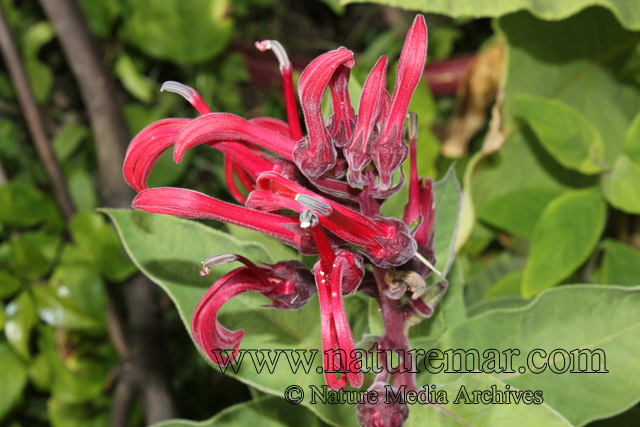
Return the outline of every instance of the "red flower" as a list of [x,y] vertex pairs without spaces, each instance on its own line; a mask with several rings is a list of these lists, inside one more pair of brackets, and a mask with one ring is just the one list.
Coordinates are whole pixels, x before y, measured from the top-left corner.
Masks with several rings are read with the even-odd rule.
[[[305,303],[317,288],[320,299],[323,349],[344,349],[346,357],[324,368],[339,375],[325,373],[327,383],[332,390],[343,388],[348,380],[352,387],[361,387],[363,377],[351,352],[355,347],[341,296],[357,291],[364,275],[363,263],[367,262],[378,268],[410,269],[425,277],[429,272],[418,259],[432,265],[435,261],[431,244],[433,220],[433,201],[431,181],[421,182],[416,174],[415,153],[415,132],[411,133],[412,158],[410,182],[411,199],[405,211],[404,221],[380,216],[379,206],[404,184],[404,174],[394,188],[391,178],[410,153],[405,142],[405,119],[410,99],[422,75],[427,49],[427,31],[423,16],[418,15],[409,31],[400,59],[393,97],[386,92],[386,56],[379,60],[364,85],[356,115],[349,101],[348,84],[350,69],[354,64],[353,53],[343,47],[320,56],[310,63],[301,75],[298,90],[308,135],[303,136],[298,118],[291,66],[282,45],[269,39],[255,44],[260,50],[272,49],[279,59],[285,94],[288,123],[269,118],[244,119],[227,113],[212,113],[193,89],[175,82],[166,82],[162,89],[181,94],[203,115],[195,119],[167,119],[154,123],[139,133],[130,144],[124,166],[125,179],[139,193],[132,204],[136,209],[191,218],[210,218],[241,226],[273,236],[307,254],[321,254],[312,272],[295,261],[260,267],[237,255],[225,254],[204,261],[203,274],[212,266],[224,262],[239,261],[245,264],[217,281],[200,302],[192,318],[194,339],[214,363],[227,364],[233,360],[235,352],[226,358],[213,352],[230,348],[237,350],[244,332],[226,330],[216,320],[218,310],[229,298],[247,291],[258,291],[272,300],[274,309],[294,309]],[[173,144],[175,161],[179,163],[187,149],[203,143],[224,153],[226,181],[230,192],[240,205],[228,203],[195,191],[178,188],[147,188],[146,181],[152,167],[162,153]],[[320,106],[328,86],[332,98],[333,114],[325,124]],[[426,313],[431,305],[419,299],[413,303],[417,312]],[[412,233],[407,226],[419,219],[420,223]],[[248,198],[236,185],[236,177],[248,193]],[[282,210],[297,212],[300,216],[285,215]]]

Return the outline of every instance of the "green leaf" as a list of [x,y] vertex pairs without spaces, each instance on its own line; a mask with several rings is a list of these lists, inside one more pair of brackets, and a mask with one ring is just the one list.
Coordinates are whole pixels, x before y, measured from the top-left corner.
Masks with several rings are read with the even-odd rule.
[[626,155],[622,155],[616,161],[612,171],[607,172],[603,175],[601,183],[603,192],[608,202],[615,207],[627,213],[640,213],[640,165],[633,162]]
[[130,262],[124,252],[115,230],[107,223],[102,215],[94,212],[82,212],[75,215],[70,222],[70,232],[79,249],[75,254],[66,250],[62,258],[69,262],[74,262],[90,261],[109,281],[120,282],[125,280],[133,274],[136,270],[135,266]]
[[56,228],[62,226],[62,218],[54,202],[48,197],[34,187],[22,184],[12,183],[0,187],[0,223],[10,226],[21,227],[31,227],[45,222]]
[[6,270],[0,270],[0,299],[4,299],[13,295],[20,289],[21,283],[19,279],[12,275]]
[[519,270],[510,273],[504,276],[498,281],[484,294],[483,299],[485,300],[499,297],[512,296],[520,296],[520,292],[523,274],[523,270]]
[[49,22],[43,21],[30,27],[24,35],[22,44],[24,60],[24,67],[36,100],[41,104],[45,103],[48,99],[53,85],[53,73],[49,67],[41,63],[38,58],[38,53],[41,48],[55,37],[55,31]]
[[39,279],[47,275],[51,269],[57,255],[61,242],[61,236],[44,231],[34,231],[32,232],[25,232],[11,240],[12,258],[8,265],[9,269],[13,271],[16,275],[27,280],[34,280]]
[[51,370],[51,393],[53,397],[62,402],[69,404],[77,404],[86,402],[98,396],[102,391],[107,380],[106,376],[102,375],[97,378],[90,378],[71,371],[60,356],[55,346],[54,330],[48,327],[39,328],[41,333],[38,339],[38,345],[40,350],[40,354],[46,358]]
[[107,307],[107,297],[103,282],[98,273],[93,266],[85,264],[67,264],[63,263],[58,265],[49,279],[49,283],[53,289],[55,289],[57,294],[63,297],[71,297],[81,310],[85,314],[99,321],[104,321]]
[[435,203],[436,209],[434,223],[434,237],[433,244],[436,257],[436,262],[435,267],[444,275],[440,276],[433,272],[427,279],[427,283],[434,283],[446,277],[453,263],[455,256],[455,248],[456,238],[460,220],[461,198],[461,192],[459,183],[453,168],[450,168],[444,178],[434,184]]
[[47,403],[47,408],[52,427],[106,427],[110,426],[110,414],[108,406],[104,405],[96,407],[92,402],[87,404],[66,404],[58,399],[52,398]]
[[63,127],[55,136],[52,141],[53,148],[57,158],[60,163],[63,163],[70,158],[70,157],[80,145],[89,135],[89,129],[85,126],[74,122],[70,122]]
[[487,300],[482,300],[470,305],[468,308],[468,317],[473,317],[486,312],[499,309],[505,309],[518,308],[526,305],[531,301],[518,296],[502,296],[504,297],[494,298]]
[[102,327],[101,323],[80,310],[77,304],[70,296],[65,287],[60,287],[57,290],[50,286],[41,285],[32,287],[37,312],[42,321],[52,326],[71,330],[96,329]]
[[563,165],[568,168],[577,170],[586,174],[595,174],[601,172],[604,166],[604,145],[602,138],[597,129],[587,118],[578,111],[560,101],[531,95],[519,95],[514,99],[517,107],[532,128],[538,139],[547,150]]
[[514,133],[500,150],[484,160],[479,164],[472,181],[472,195],[475,208],[481,211],[486,203],[494,201],[499,198],[527,188],[538,187],[554,189],[559,193],[572,189],[597,185],[597,176],[587,176],[563,167],[543,148],[529,129]]
[[[640,344],[640,313],[637,309],[640,299],[640,287],[633,288],[598,285],[571,285],[549,290],[541,294],[529,305],[522,308],[491,311],[471,318],[446,332],[437,343],[437,349],[475,349],[481,356],[488,349],[519,350],[519,355],[513,355],[513,373],[498,369],[490,373],[491,366],[485,365],[483,370],[495,380],[507,383],[515,390],[542,390],[544,402],[569,420],[572,425],[581,426],[596,419],[609,417],[634,405],[640,398],[640,384],[628,379],[640,376],[640,361],[637,357]],[[548,357],[556,348],[570,352],[575,349],[602,350],[606,356],[606,366],[594,364],[593,371],[603,372],[606,367],[607,374],[565,372],[561,374],[553,373],[549,367],[541,374],[525,369],[521,375],[518,368],[527,365],[527,357],[533,349],[543,349]],[[425,372],[419,375],[419,384],[445,384],[458,380],[464,385],[469,377],[460,372],[429,374]],[[557,368],[562,368],[561,355],[556,354],[551,359]],[[472,405],[489,411],[494,407],[508,407],[512,405]],[[498,366],[505,367],[505,357],[501,352]],[[532,360],[540,367],[544,361],[537,356]],[[580,369],[585,369],[584,358]],[[547,425],[543,422],[535,425]]]
[[566,18],[589,6],[596,5],[604,6],[611,10],[624,26],[631,29],[640,29],[640,9],[636,3],[623,0],[582,0],[548,1],[524,0],[478,0],[474,1],[464,0],[341,0],[342,4],[360,3],[364,2],[381,4],[429,13],[442,14],[458,18],[475,17],[497,17],[521,10],[527,10],[546,20],[557,20]]
[[466,295],[466,300],[468,304],[474,303],[484,298],[489,289],[503,278],[513,272],[519,270],[523,267],[523,260],[509,251],[504,251],[492,258],[488,256],[481,260],[472,260],[472,263],[467,274],[468,280]]
[[301,255],[291,247],[283,243],[279,240],[273,237],[248,229],[230,224],[226,224],[226,226],[232,236],[241,241],[251,241],[258,242],[264,245],[272,259],[276,261],[293,260],[301,260]]
[[5,306],[3,302],[1,300],[0,303],[0,328],[3,328],[5,323],[6,317],[5,310]]
[[54,81],[53,73],[49,67],[44,65],[38,61],[32,60],[24,60],[24,67],[32,89],[35,98],[38,103],[43,104],[47,102],[53,86],[53,79]]
[[636,164],[640,165],[640,110],[635,117],[627,132],[625,140],[624,153]]
[[640,284],[640,255],[637,249],[612,239],[607,239],[602,244],[604,251],[601,274],[600,278],[603,283],[608,284],[614,284],[632,286]]
[[22,394],[27,382],[27,371],[26,367],[19,357],[13,353],[8,345],[4,342],[0,342],[0,384],[3,384],[0,388],[0,421],[4,419],[13,408],[22,398]]
[[95,186],[95,179],[86,170],[79,168],[74,168],[67,178],[69,191],[74,205],[78,211],[92,211],[98,206],[98,198]]
[[79,4],[93,33],[102,38],[108,36],[113,25],[122,12],[121,0],[102,0],[98,1],[92,0],[79,0]]
[[127,91],[136,98],[145,103],[149,103],[153,98],[154,86],[153,81],[141,74],[137,69],[131,57],[125,53],[121,53],[116,60],[114,67],[115,72],[118,77]]
[[[515,120],[519,113],[516,98],[523,93],[558,100],[581,113],[599,132],[604,143],[604,161],[611,166],[623,151],[625,134],[633,118],[640,108],[640,86],[628,83],[621,74],[627,63],[632,57],[640,39],[640,34],[624,30],[610,12],[601,8],[593,7],[582,11],[566,20],[553,22],[543,21],[525,12],[521,12],[503,17],[497,22],[508,42],[508,63],[505,71],[507,78],[503,111],[508,135],[521,127]],[[567,120],[576,121],[573,114],[567,112]],[[565,129],[559,122],[559,129]],[[565,111],[561,106],[559,112]]]
[[25,58],[32,59],[36,58],[40,49],[55,37],[55,32],[52,25],[46,21],[41,21],[31,26],[23,36],[22,43],[23,54]]
[[491,392],[493,387],[501,391],[506,391],[506,383],[490,376],[485,374],[469,374],[458,381],[438,387],[436,390],[446,393],[449,403],[445,405],[422,404],[410,405],[410,413],[406,427],[430,426],[428,427],[462,426],[488,426],[495,427],[528,426],[532,427],[543,426],[557,426],[570,427],[570,423],[546,403],[529,405],[522,402],[518,404],[469,404],[463,397],[456,403],[454,399],[477,390],[482,391],[487,390]]
[[453,51],[455,42],[463,36],[463,33],[461,29],[454,27],[442,25],[429,28],[429,46],[428,57],[429,61],[443,60],[449,57]]
[[478,214],[480,219],[491,225],[504,230],[515,235],[529,238],[538,220],[548,203],[560,194],[562,191],[556,188],[536,187],[527,187],[510,193],[495,199],[483,205]]
[[127,0],[127,8],[124,17],[124,27],[122,35],[126,40],[150,56],[185,64],[198,63],[211,59],[225,48],[230,39],[233,24],[227,13],[229,4],[227,0],[192,0],[187,2],[180,0]]
[[[232,263],[213,268],[209,276],[200,277],[201,261],[212,255],[230,252],[240,254],[255,262],[274,262],[264,245],[254,242],[242,242],[227,234],[195,222],[164,215],[150,214],[139,211],[104,209],[113,221],[129,255],[139,268],[153,281],[162,287],[174,302],[186,327],[190,332],[190,321],[195,307],[208,288],[219,278],[237,266]],[[226,302],[218,317],[220,323],[231,330],[240,329],[246,331],[240,349],[296,349],[321,350],[320,316],[317,297],[312,299],[302,308],[294,311],[281,311],[262,307],[268,300],[256,293],[245,293]],[[273,374],[257,373],[248,354],[237,375],[229,367],[226,373],[264,392],[281,396],[287,386],[294,384],[322,386],[325,382],[324,377],[315,371],[323,365],[320,356],[315,358],[308,374],[303,373],[301,367],[295,375],[283,356]],[[355,407],[351,405],[309,405],[310,394],[306,393],[304,404],[326,421],[356,427]],[[367,300],[356,295],[344,299],[345,307],[356,342],[368,327],[367,317],[361,314],[367,312]]]
[[316,417],[313,413],[303,406],[289,404],[284,399],[274,396],[264,396],[257,399],[232,406],[222,411],[211,419],[199,422],[183,420],[169,420],[153,425],[153,427],[229,427],[257,425],[267,427],[292,427],[297,426],[324,427],[328,425]]
[[25,359],[29,360],[31,356],[29,348],[29,343],[32,330],[37,321],[37,317],[33,300],[28,292],[23,291],[7,305],[5,309],[6,319],[4,326],[5,335],[13,350]]
[[596,189],[587,189],[563,194],[550,203],[544,211],[533,232],[529,257],[524,273],[522,285],[522,296],[531,297],[543,290],[557,284],[568,276],[585,261],[594,249],[605,226],[606,205]]

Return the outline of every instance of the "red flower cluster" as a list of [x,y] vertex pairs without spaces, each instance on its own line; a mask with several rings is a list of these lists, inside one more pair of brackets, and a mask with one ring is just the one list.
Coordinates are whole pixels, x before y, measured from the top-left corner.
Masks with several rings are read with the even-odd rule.
[[[202,274],[222,262],[239,261],[245,265],[219,279],[199,303],[192,318],[193,337],[214,363],[230,364],[236,353],[226,358],[212,356],[212,351],[239,347],[244,331],[228,331],[216,319],[219,308],[232,297],[246,291],[258,291],[273,301],[273,307],[286,310],[300,308],[317,290],[320,300],[323,349],[343,349],[348,357],[332,369],[344,375],[324,374],[331,390],[340,390],[349,382],[352,387],[361,387],[363,374],[351,372],[358,361],[350,359],[355,345],[341,297],[360,289],[375,294],[363,284],[365,262],[379,269],[409,270],[424,278],[435,261],[431,244],[434,210],[431,181],[421,182],[416,172],[415,153],[415,116],[410,122],[411,155],[410,198],[403,221],[380,216],[380,205],[404,184],[404,173],[394,188],[393,175],[410,154],[405,139],[405,124],[409,102],[422,74],[427,52],[427,30],[423,16],[417,16],[411,28],[401,54],[393,97],[386,90],[387,58],[383,56],[374,67],[364,85],[356,114],[349,101],[348,84],[350,69],[354,64],[354,53],[343,47],[321,55],[309,64],[300,77],[298,88],[307,134],[303,136],[298,117],[291,65],[282,46],[272,39],[255,44],[258,49],[272,49],[279,58],[289,123],[270,118],[245,119],[226,113],[212,113],[194,90],[179,83],[167,82],[162,89],[182,94],[202,115],[195,119],[167,119],[156,122],[139,133],[130,144],[124,166],[125,179],[139,193],[132,204],[135,209],[190,218],[210,218],[252,229],[277,238],[305,254],[320,254],[319,260],[311,272],[296,261],[259,266],[240,256],[229,254],[215,256],[205,261]],[[147,188],[146,180],[155,162],[166,149],[173,145],[175,162],[179,162],[187,150],[202,143],[225,153],[225,174],[229,191],[239,204],[230,204],[191,190],[179,188]],[[430,315],[431,306],[406,287],[389,291],[389,298],[399,299],[406,293],[415,312]],[[333,114],[325,124],[321,107],[327,86],[331,94]],[[248,194],[247,198],[236,185],[236,177]],[[408,227],[417,220],[421,221],[412,233]]]

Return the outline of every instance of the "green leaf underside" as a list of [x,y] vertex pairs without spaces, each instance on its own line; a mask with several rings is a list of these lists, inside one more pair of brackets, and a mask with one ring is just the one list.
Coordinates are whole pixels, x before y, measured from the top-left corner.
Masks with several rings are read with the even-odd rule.
[[435,183],[434,187],[436,211],[434,222],[434,242],[433,242],[436,258],[436,267],[444,276],[443,278],[433,271],[428,278],[428,283],[434,283],[444,278],[450,269],[455,256],[455,240],[459,225],[461,197],[460,185],[457,179],[454,168],[450,168],[446,175],[442,180]]
[[534,296],[539,292],[558,283],[567,277],[586,260],[595,247],[605,226],[606,212],[606,205],[596,189],[587,189],[573,192],[568,192],[558,197],[547,206],[535,228],[532,235],[528,262],[524,272],[522,286],[522,294],[525,298]]
[[546,20],[557,20],[566,18],[589,6],[600,5],[609,9],[622,22],[625,27],[632,29],[640,29],[640,4],[634,1],[618,0],[586,0],[552,1],[520,0],[479,0],[473,1],[463,0],[342,0],[340,4],[360,3],[364,2],[382,4],[430,13],[436,13],[456,17],[497,17],[520,10],[527,10],[539,17]]
[[324,427],[328,425],[323,422],[304,406],[288,404],[284,399],[274,396],[264,396],[254,400],[229,407],[210,419],[200,422],[196,422],[185,420],[169,420],[154,425],[153,427],[228,427],[244,426],[287,427],[303,426],[316,427]]
[[[637,355],[640,350],[640,313],[637,309],[640,299],[640,287],[633,288],[601,285],[568,285],[544,292],[526,307],[490,311],[467,320],[446,331],[435,347],[439,349],[477,349],[481,358],[485,350],[496,349],[501,352],[508,349],[519,349],[520,355],[513,358],[514,373],[487,372],[492,369],[488,365],[483,368],[494,380],[504,382],[519,390],[542,390],[545,403],[566,417],[573,425],[581,426],[593,420],[612,416],[629,408],[640,401],[640,360]],[[606,356],[606,373],[553,373],[548,367],[543,373],[535,374],[528,370],[523,374],[518,373],[519,366],[526,366],[527,356],[533,349],[543,349],[549,355],[554,349],[563,349],[569,352],[575,349],[602,349]],[[467,380],[464,373],[446,373],[430,374],[425,371],[419,375],[419,384],[448,384],[454,381]],[[556,355],[557,367],[562,368],[561,356]],[[614,306],[616,315],[607,315]],[[539,366],[544,362],[536,357],[535,362]],[[494,405],[481,405],[490,411]],[[500,363],[504,366],[504,357]]]
[[501,391],[505,391],[505,383],[498,379],[485,374],[469,374],[455,382],[435,388],[447,393],[449,403],[445,405],[441,404],[433,404],[427,405],[415,404],[410,406],[410,414],[406,426],[411,427],[427,426],[431,427],[460,426],[468,427],[473,426],[509,427],[514,426],[530,427],[547,426],[572,426],[569,422],[552,408],[544,403],[539,405],[513,404],[478,404],[468,403],[462,398],[455,404],[454,400],[464,388],[466,393],[470,393],[475,390],[490,391],[492,386]]

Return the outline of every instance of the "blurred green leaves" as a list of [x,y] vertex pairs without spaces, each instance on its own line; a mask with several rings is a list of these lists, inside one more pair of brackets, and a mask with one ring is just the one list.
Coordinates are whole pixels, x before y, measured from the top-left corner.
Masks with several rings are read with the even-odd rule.
[[54,30],[50,23],[44,21],[31,26],[24,35],[22,45],[23,61],[26,73],[34,95],[38,103],[45,103],[49,98],[53,84],[54,78],[52,70],[38,59],[38,53],[41,48],[55,37]]
[[150,56],[185,64],[199,63],[210,59],[226,47],[234,25],[228,14],[229,4],[227,0],[126,0],[124,27],[121,34],[124,39]]
[[13,407],[21,401],[23,390],[27,382],[27,371],[26,367],[19,357],[14,354],[6,343],[0,341],[0,384],[3,384],[0,388],[0,420],[4,418]]

